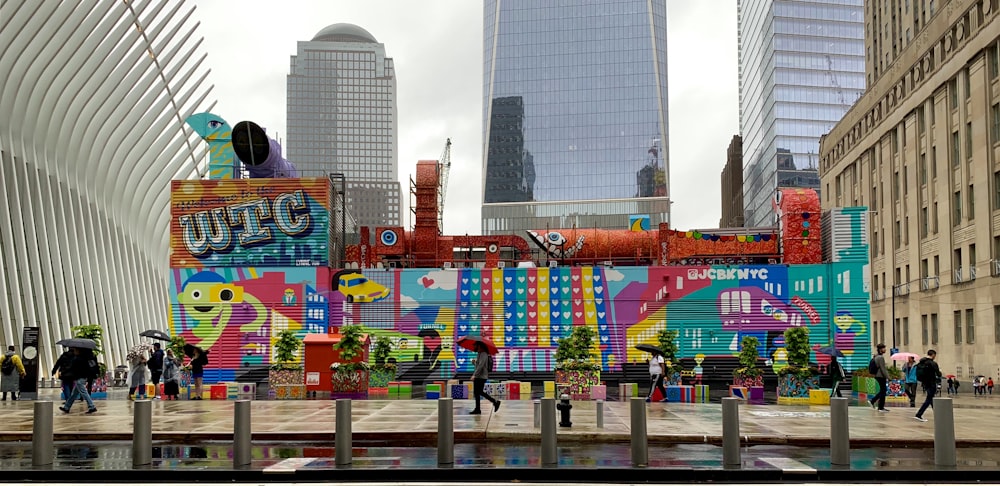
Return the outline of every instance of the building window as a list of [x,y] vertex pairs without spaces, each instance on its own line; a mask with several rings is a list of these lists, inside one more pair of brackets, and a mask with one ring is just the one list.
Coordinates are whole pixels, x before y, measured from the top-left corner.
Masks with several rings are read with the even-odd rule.
[[931,316],[931,345],[937,345],[939,336],[939,325],[938,314],[934,313]]
[[937,167],[936,162],[937,158],[936,155],[937,151],[936,150],[936,146],[931,146],[931,175],[933,179],[937,179]]
[[949,105],[952,110],[957,109],[958,105],[958,95],[957,80],[952,78],[949,82]]
[[993,79],[997,78],[1000,73],[1000,56],[998,56],[998,45],[993,45],[987,48],[989,69],[990,78]]
[[[900,221],[897,220],[895,223],[894,242],[894,249],[898,250],[901,245],[901,228]],[[898,282],[898,277],[897,280]]]
[[927,181],[927,165],[926,154],[922,153],[920,155],[920,185],[926,185]]
[[934,276],[940,276],[939,256],[935,255],[933,258],[933,262]]
[[974,220],[975,216],[974,207],[975,209],[974,198],[974,185],[970,184],[968,187],[968,195],[967,193],[968,205],[967,214],[969,220]]
[[974,344],[975,340],[974,312],[974,309],[966,309],[966,344]]
[[992,105],[991,111],[992,117],[991,122],[991,142],[995,144],[1000,141],[1000,103]]
[[[928,317],[926,314],[921,316],[921,344],[925,347],[928,343],[929,336],[928,321]],[[1000,307],[999,305],[994,307]],[[1000,314],[997,315],[1000,316]]]
[[975,268],[977,259],[976,250],[976,244],[969,244],[969,262],[970,268]]
[[994,305],[994,329],[995,343],[1000,343],[1000,305]]
[[967,159],[971,162],[973,150],[973,144],[972,146],[973,141],[972,136],[972,123],[968,121],[966,128],[966,155]]
[[903,338],[902,341],[904,346],[909,346],[909,332],[908,317],[902,317],[902,334]]
[[960,139],[958,131],[952,132],[952,157],[951,164],[953,168],[958,167],[960,162],[961,150],[959,145]]
[[921,260],[920,267],[920,274],[921,278],[926,278],[928,277],[929,267],[929,262],[927,258]]
[[922,207],[920,215],[920,237],[923,238],[927,237],[928,233],[928,210],[926,207]]
[[954,311],[954,344],[959,345],[963,343],[962,334],[962,313],[959,309],[959,311]]
[[933,233],[937,235],[938,229],[938,204],[936,201],[933,205],[933,210],[931,216],[933,222],[932,229]]
[[951,198],[951,226],[957,226],[962,223],[962,191],[955,191]]
[[971,96],[971,78],[969,70],[965,69],[962,74],[963,74],[964,87],[964,97],[967,101]]

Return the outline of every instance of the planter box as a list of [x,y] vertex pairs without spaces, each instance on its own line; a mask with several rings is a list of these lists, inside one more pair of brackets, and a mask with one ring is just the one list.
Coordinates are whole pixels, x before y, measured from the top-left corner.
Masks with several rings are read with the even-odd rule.
[[807,404],[810,396],[810,390],[819,389],[819,376],[813,376],[805,380],[801,380],[795,375],[790,374],[778,377],[778,388],[777,393],[779,398],[785,398],[804,399]]
[[274,399],[279,400],[304,400],[306,397],[306,387],[304,384],[290,385],[282,385],[271,385],[269,389],[274,391]]
[[360,399],[367,398],[370,375],[368,370],[353,370],[351,371],[337,371],[331,374],[331,398],[345,398]]
[[269,370],[268,377],[268,382],[270,386],[281,385],[305,385],[304,370]]
[[377,369],[378,368],[369,370],[368,388],[388,388],[389,383],[395,379],[395,370]]
[[589,399],[592,386],[600,384],[600,371],[587,371],[557,370],[555,373],[555,382],[560,395],[567,392],[571,396],[584,396],[583,400]]
[[743,377],[734,375],[733,382],[733,386],[740,386],[749,388],[752,387],[763,387],[763,376],[758,376],[754,378]]

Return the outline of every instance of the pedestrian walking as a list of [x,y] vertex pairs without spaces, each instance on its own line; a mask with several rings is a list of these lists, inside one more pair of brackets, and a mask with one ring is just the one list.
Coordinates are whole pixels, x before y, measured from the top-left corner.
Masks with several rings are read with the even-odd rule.
[[933,401],[937,388],[937,384],[941,374],[939,367],[935,360],[936,358],[936,352],[933,348],[927,351],[927,356],[922,358],[918,364],[917,377],[925,391],[925,400],[913,418],[921,422],[927,422],[923,415],[928,407],[933,408]]
[[204,366],[208,364],[207,353],[199,347],[193,346],[192,348],[190,366],[195,389],[193,400],[203,400],[203,392],[202,387],[204,371]]
[[162,376],[164,383],[164,387],[163,395],[166,400],[178,400],[180,375],[179,370],[180,364],[173,354],[172,350],[167,348],[163,362],[163,372]]
[[148,370],[147,365],[147,359],[144,350],[140,352],[130,353],[129,363],[130,369],[127,379],[129,386],[129,400],[142,399],[146,398],[146,374]]
[[879,343],[876,347],[876,353],[872,358],[869,364],[869,370],[879,384],[879,392],[873,398],[869,400],[871,406],[881,412],[888,412],[885,405],[887,390],[888,371],[886,367],[884,356],[886,349],[885,344]]
[[469,414],[481,414],[480,402],[483,397],[493,404],[494,412],[498,411],[501,405],[501,401],[492,397],[485,392],[485,385],[489,377],[491,357],[485,344],[478,342],[476,343],[477,355],[474,372],[472,376],[473,380],[473,390],[475,402],[475,407]]
[[100,368],[92,351],[88,349],[72,348],[73,354],[73,358],[71,364],[71,373],[75,380],[73,390],[67,399],[65,404],[58,408],[65,413],[69,413],[73,404],[77,398],[82,398],[88,406],[87,414],[92,414],[97,412],[97,408],[93,401],[87,386],[88,379],[93,379],[97,377]]
[[658,401],[663,402],[667,402],[666,393],[666,389],[664,385],[664,379],[666,372],[666,367],[663,355],[659,352],[655,350],[651,352],[651,357],[649,361],[650,388],[645,402],[651,402],[655,390],[660,390],[662,398]]
[[948,377],[947,382],[947,392],[949,396],[953,395],[955,390],[954,381],[953,377]]
[[11,394],[11,399],[16,401],[18,397],[20,379],[26,374],[21,358],[17,355],[15,346],[10,345],[4,355],[0,357],[0,392],[2,392],[2,401],[6,401],[8,392]]
[[60,380],[62,393],[61,397],[64,401],[69,399],[73,389],[75,379],[72,375],[71,367],[74,354],[71,349],[67,347],[57,360],[52,369],[51,375],[55,377],[57,373]]
[[148,361],[148,366],[150,373],[150,381],[154,388],[154,399],[160,399],[160,391],[159,384],[161,376],[163,372],[164,364],[164,353],[159,342],[152,343],[154,349]]
[[992,392],[994,385],[993,377],[989,377],[988,381],[987,382],[987,387],[989,395],[992,395]]
[[917,390],[917,385],[918,381],[916,376],[917,372],[916,366],[917,364],[913,356],[909,356],[907,362],[904,366],[903,371],[905,375],[905,392],[909,400],[911,409],[915,407],[915,402]]
[[828,372],[831,378],[832,385],[830,394],[831,396],[842,397],[840,390],[840,383],[846,378],[846,374],[842,366],[839,362],[837,356],[832,356],[830,364],[828,366]]

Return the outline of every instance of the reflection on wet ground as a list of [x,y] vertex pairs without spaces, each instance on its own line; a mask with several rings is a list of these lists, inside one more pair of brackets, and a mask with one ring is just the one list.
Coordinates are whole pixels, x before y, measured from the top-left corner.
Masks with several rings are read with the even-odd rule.
[[[53,470],[131,470],[131,443],[115,441],[92,446],[57,442]],[[455,444],[455,468],[536,468],[540,466],[541,449],[538,445],[488,444]],[[153,469],[190,469],[221,470],[233,468],[231,443],[210,443],[196,445],[156,444],[153,449]],[[818,470],[831,470],[828,449],[762,445],[743,448],[742,453],[743,469],[787,469],[790,464]],[[330,444],[284,443],[280,444],[258,444],[253,448],[251,469],[265,470],[287,459],[302,458],[295,467],[300,470],[334,469],[334,448]],[[353,469],[437,468],[436,449],[431,447],[355,447],[353,453]],[[907,448],[902,443],[900,448],[879,448],[852,450],[850,470],[859,471],[892,468],[915,470],[934,470],[934,450],[926,448]],[[680,444],[665,446],[649,446],[649,468],[682,469],[722,469],[722,451],[719,446]],[[576,469],[597,468],[631,468],[629,444],[575,444],[559,448],[559,466]],[[1000,448],[959,448],[957,469],[971,471],[997,470],[1000,465]],[[4,470],[31,469],[31,443],[7,443],[0,446],[0,467]]]

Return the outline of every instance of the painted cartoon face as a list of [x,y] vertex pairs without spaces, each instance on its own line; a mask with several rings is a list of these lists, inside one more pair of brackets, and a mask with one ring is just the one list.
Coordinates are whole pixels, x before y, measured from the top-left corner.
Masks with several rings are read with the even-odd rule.
[[559,258],[568,258],[574,256],[583,246],[585,239],[583,235],[579,236],[576,243],[570,244],[569,240],[558,231],[541,232],[531,231],[527,231],[530,240],[546,252],[550,257]]
[[852,327],[855,322],[857,321],[850,312],[846,311],[838,311],[835,316],[834,321],[837,327],[843,332],[845,332]]
[[211,320],[219,316],[225,306],[243,302],[243,288],[237,285],[221,283],[189,283],[178,297],[179,303],[184,306],[184,310],[194,319],[200,321]]
[[701,353],[697,353],[699,354],[696,354],[694,359],[697,365],[701,366],[705,358],[705,355]]

